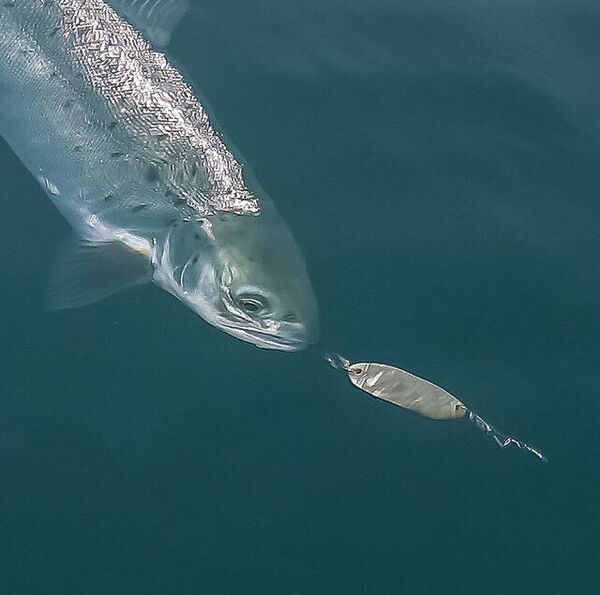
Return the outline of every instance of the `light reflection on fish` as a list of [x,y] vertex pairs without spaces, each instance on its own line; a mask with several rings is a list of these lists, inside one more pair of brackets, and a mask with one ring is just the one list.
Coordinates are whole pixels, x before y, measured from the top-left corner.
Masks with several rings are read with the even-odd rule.
[[[209,323],[234,336],[263,348],[298,350],[315,341],[318,333],[317,305],[302,256],[289,231],[268,197],[250,192],[242,174],[242,168],[211,125],[206,112],[180,74],[125,21],[102,0],[15,0],[0,4],[0,132],[82,240],[66,249],[52,283],[51,300],[56,307],[73,307],[96,301],[120,289],[151,280],[186,304]],[[173,2],[154,1],[152,12],[157,13]]]

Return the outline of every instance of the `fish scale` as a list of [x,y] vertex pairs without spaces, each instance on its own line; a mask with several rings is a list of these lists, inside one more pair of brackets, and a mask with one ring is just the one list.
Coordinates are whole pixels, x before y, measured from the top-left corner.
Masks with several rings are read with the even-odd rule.
[[[80,127],[68,126],[71,136],[86,135],[81,128],[95,122],[95,133],[78,144],[88,153],[92,149],[100,166],[116,148],[103,155],[102,148],[114,145],[112,137],[119,135],[119,147],[127,146],[130,159],[125,183],[120,194],[135,202],[137,195],[153,192],[141,202],[172,210],[172,194],[183,199],[189,208],[187,215],[205,216],[220,211],[248,214],[259,212],[258,199],[248,190],[243,179],[242,168],[211,126],[208,115],[180,74],[169,65],[164,55],[152,50],[146,41],[101,0],[25,0],[0,8],[3,31],[0,37],[2,55],[12,54],[17,73],[22,74],[28,60],[46,65],[45,78],[62,74],[59,95],[64,104],[64,81],[68,81],[74,92],[67,105],[80,110],[85,117]],[[34,42],[20,60],[10,48],[11,31],[31,31]],[[46,107],[53,97],[52,85],[43,83],[44,76],[30,77],[28,85],[49,91],[43,95]],[[148,170],[158,172],[161,185],[148,188]],[[45,118],[44,128],[61,125],[61,113],[56,119]],[[67,183],[73,200],[82,194]],[[49,130],[48,138],[61,135],[59,130]],[[117,122],[118,130],[107,128],[106,123]],[[56,178],[53,183],[60,189],[66,185]],[[17,75],[12,84],[23,86]],[[83,180],[80,187],[85,191],[87,185]],[[11,144],[11,134],[3,134]]]

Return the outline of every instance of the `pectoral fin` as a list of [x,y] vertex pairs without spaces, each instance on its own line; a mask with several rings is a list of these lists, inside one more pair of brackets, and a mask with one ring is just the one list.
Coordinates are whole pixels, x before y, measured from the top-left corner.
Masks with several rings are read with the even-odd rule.
[[73,238],[62,249],[50,280],[47,295],[47,304],[50,309],[65,309],[81,307],[103,299],[122,290],[151,281],[152,275],[152,268],[148,257],[132,250],[120,242],[93,243]]
[[187,10],[190,0],[107,0],[107,3],[135,28],[139,30],[150,43],[158,47],[164,47],[169,44],[171,35]]

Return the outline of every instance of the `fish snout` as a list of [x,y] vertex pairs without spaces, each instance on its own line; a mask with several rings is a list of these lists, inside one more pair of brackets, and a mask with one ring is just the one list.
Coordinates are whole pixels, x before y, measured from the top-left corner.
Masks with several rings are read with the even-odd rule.
[[305,349],[317,343],[319,339],[319,328],[316,321],[309,321],[311,322],[297,323],[293,328],[289,328],[280,329],[279,335],[284,343],[288,345],[291,351],[297,351]]

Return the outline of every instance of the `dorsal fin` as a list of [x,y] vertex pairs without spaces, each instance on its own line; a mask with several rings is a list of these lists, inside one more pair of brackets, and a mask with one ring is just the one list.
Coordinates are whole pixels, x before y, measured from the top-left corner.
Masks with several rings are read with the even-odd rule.
[[106,0],[108,4],[136,29],[140,31],[151,44],[157,47],[164,47],[169,44],[171,35],[184,15],[189,5],[189,0]]

